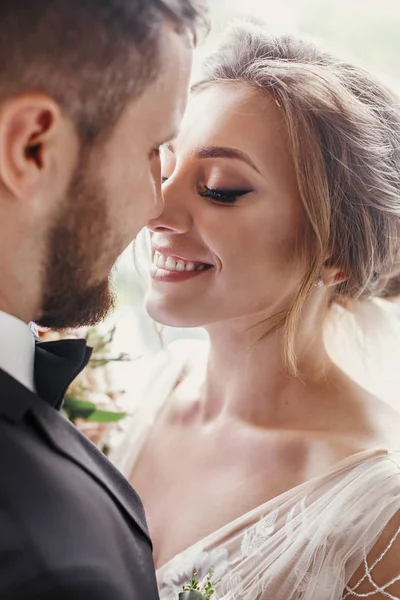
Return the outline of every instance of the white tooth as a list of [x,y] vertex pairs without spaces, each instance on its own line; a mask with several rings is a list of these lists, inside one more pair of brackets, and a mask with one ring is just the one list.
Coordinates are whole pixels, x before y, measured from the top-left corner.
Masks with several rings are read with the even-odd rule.
[[178,260],[176,264],[176,271],[185,271],[185,264],[182,260]]
[[154,254],[153,261],[154,264],[157,265],[158,261],[160,255],[159,252],[156,251]]
[[187,264],[186,262],[185,270],[188,271],[194,271],[195,269],[195,264],[192,262],[188,262]]
[[165,264],[165,267],[170,270],[175,270],[176,266],[176,262],[174,258],[170,257],[168,257]]
[[201,265],[199,265],[196,269],[196,270],[201,271],[205,269],[205,265],[203,264]]
[[156,266],[161,269],[165,267],[165,258],[162,254],[158,254]]

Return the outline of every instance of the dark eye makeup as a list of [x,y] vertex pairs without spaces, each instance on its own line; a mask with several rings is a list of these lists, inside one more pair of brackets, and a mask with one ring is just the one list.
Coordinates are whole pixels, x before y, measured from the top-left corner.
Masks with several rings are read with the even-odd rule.
[[[222,204],[233,204],[241,197],[253,191],[254,190],[249,189],[237,188],[211,188],[205,185],[203,190],[198,192],[201,197],[209,198],[215,202]],[[164,184],[168,179],[168,177],[162,177],[161,180]]]
[[199,192],[200,196],[208,198],[218,203],[227,204],[233,204],[241,197],[251,192],[251,189],[246,189],[210,188],[206,186],[205,187],[204,191]]

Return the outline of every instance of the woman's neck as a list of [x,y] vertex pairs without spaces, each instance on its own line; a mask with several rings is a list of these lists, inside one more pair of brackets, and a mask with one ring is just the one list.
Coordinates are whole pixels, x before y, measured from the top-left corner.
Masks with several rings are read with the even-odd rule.
[[210,350],[206,378],[202,393],[202,416],[204,420],[213,420],[222,415],[235,417],[256,425],[265,426],[296,418],[302,398],[318,395],[323,387],[327,387],[330,372],[333,366],[325,351],[322,333],[322,327],[314,328],[303,326],[301,333],[297,336],[296,351],[299,376],[292,375],[285,363],[283,354],[284,342],[284,333],[282,328],[263,335],[262,326],[247,328],[229,328],[224,323],[209,328]]

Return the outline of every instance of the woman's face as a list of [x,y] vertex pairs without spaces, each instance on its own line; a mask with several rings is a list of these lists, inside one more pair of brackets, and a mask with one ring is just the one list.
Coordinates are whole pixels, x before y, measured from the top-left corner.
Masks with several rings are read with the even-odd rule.
[[162,152],[164,212],[150,223],[153,257],[151,272],[151,285],[146,298],[147,311],[156,321],[173,326],[203,326],[230,321],[249,322],[261,321],[289,307],[305,270],[300,261],[297,249],[303,217],[288,140],[280,110],[271,98],[244,83],[225,83],[208,86],[192,95],[177,139]]

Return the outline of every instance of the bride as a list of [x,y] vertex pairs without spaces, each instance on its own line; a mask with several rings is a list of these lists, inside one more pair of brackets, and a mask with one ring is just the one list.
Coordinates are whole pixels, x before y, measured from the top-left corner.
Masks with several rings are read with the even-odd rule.
[[150,223],[152,253],[151,282],[146,301],[148,313],[159,323],[179,327],[203,326],[208,332],[209,342],[176,343],[158,356],[127,439],[113,457],[142,496],[152,537],[161,600],[175,600],[195,570],[201,581],[213,568],[217,600],[338,600],[343,598],[400,599],[400,415],[389,405],[361,387],[330,359],[323,342],[324,320],[336,308],[371,306],[372,298],[390,297],[396,273],[400,206],[400,117],[396,99],[366,72],[291,37],[272,38],[256,25],[240,25],[232,29],[218,51],[206,62],[203,79],[195,85],[178,139],[163,150],[164,212]]

